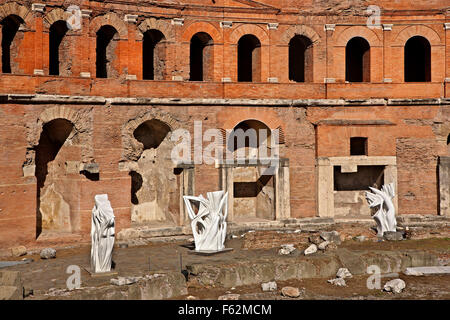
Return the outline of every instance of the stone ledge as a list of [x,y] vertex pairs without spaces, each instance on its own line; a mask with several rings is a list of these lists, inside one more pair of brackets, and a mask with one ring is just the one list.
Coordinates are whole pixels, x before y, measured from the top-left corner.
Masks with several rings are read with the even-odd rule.
[[185,98],[136,98],[126,97],[108,98],[100,96],[78,96],[56,95],[32,94],[0,94],[0,104],[10,103],[33,104],[44,104],[48,103],[59,104],[105,104],[109,103],[115,105],[182,105],[186,106],[193,105],[211,106],[220,105],[245,106],[265,107],[267,106],[290,107],[298,107],[303,106],[307,107],[334,106],[410,106],[433,105],[450,105],[450,99],[446,98],[418,99],[226,99],[220,98],[216,99],[212,98],[203,99]]

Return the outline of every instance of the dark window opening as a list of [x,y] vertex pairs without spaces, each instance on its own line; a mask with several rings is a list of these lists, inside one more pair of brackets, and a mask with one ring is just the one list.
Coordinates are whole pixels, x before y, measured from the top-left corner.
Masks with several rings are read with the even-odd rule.
[[351,138],[350,139],[350,155],[364,155],[368,156],[368,139],[365,137],[353,137]]
[[2,28],[2,40],[1,44],[2,48],[2,73],[12,73],[11,62],[11,57],[13,53],[14,40],[19,29],[20,25],[23,21],[17,16],[11,15],[2,20],[1,24]]
[[415,36],[408,40],[405,45],[405,61],[404,65],[405,71],[405,82],[431,82],[431,47],[429,41],[423,37],[419,36]]
[[190,81],[205,81],[212,80],[213,40],[207,33],[201,32],[194,35],[191,40],[190,45]]
[[236,125],[228,138],[228,145],[227,147],[229,151],[233,152],[237,150],[241,147],[246,148],[259,148],[262,139],[260,136],[263,131],[259,130],[265,130],[266,135],[265,135],[267,147],[270,148],[271,146],[271,131],[269,127],[262,122],[257,120],[245,120]]
[[312,82],[313,76],[313,48],[311,40],[303,36],[297,35],[291,39],[289,43],[289,80],[297,82]]
[[350,191],[369,190],[368,187],[381,188],[384,183],[384,170],[385,166],[358,166],[358,171],[354,173],[341,173],[341,166],[334,166],[334,191]]
[[155,119],[146,121],[140,125],[135,129],[133,134],[136,140],[142,143],[144,147],[144,150],[153,148],[157,148],[162,142],[170,131],[170,127],[163,122]]
[[355,37],[350,40],[347,44],[346,49],[346,81],[353,82],[370,82],[370,46],[368,42],[363,38],[359,37]]
[[261,46],[260,42],[256,36],[252,35],[245,35],[241,37],[238,43],[238,82],[250,82],[254,81],[256,82],[261,81],[261,76],[260,72],[261,68]]
[[144,33],[143,44],[143,80],[164,80],[165,76],[165,66],[166,44],[164,35],[160,31],[156,30],[150,30]]
[[106,78],[111,77],[112,69],[112,63],[115,56],[113,38],[116,36],[117,32],[112,26],[107,25],[101,27],[97,33],[96,58],[96,78]]
[[61,43],[68,30],[66,21],[57,21],[50,27],[49,44],[49,75],[60,75],[60,49]]

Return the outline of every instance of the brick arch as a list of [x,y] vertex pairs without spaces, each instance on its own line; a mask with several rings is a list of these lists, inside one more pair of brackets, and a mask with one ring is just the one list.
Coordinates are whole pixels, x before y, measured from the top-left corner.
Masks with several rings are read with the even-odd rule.
[[3,21],[2,20],[10,15],[15,15],[20,17],[25,23],[26,27],[31,27],[33,23],[33,16],[34,15],[30,14],[30,9],[26,7],[15,2],[8,2],[0,6],[0,21]]
[[346,29],[336,36],[335,46],[340,46],[344,47],[347,45],[348,41],[355,37],[361,37],[368,41],[371,47],[378,47],[382,46],[382,42],[374,31],[366,27],[360,26],[353,26]]
[[316,31],[312,28],[304,25],[294,25],[296,26],[291,26],[282,36],[280,40],[280,43],[284,44],[288,44],[291,39],[295,36],[297,35],[301,35],[306,37],[310,39],[313,44],[318,44],[316,43],[320,42],[320,37]]
[[149,120],[158,120],[164,123],[169,127],[171,132],[177,129],[182,128],[180,122],[174,118],[169,114],[156,109],[152,109],[149,111],[144,112],[126,122],[122,127],[122,146],[123,144],[122,161],[137,161],[140,157],[143,151],[143,147],[141,143],[134,138],[133,134],[136,128],[143,123]]
[[109,25],[115,28],[118,33],[120,40],[126,40],[128,37],[128,30],[125,22],[121,20],[117,14],[110,12],[102,16],[98,16],[91,21],[89,29],[90,29],[90,36],[95,37],[97,32],[101,27],[105,25]]
[[60,8],[57,8],[52,10],[45,15],[43,19],[44,25],[45,28],[49,29],[53,23],[54,23],[60,20],[64,21],[68,21],[66,20],[71,17],[71,13],[68,12]]
[[284,124],[278,117],[277,113],[272,110],[266,110],[260,111],[256,114],[253,108],[250,107],[239,110],[241,111],[237,114],[232,110],[226,110],[221,113],[218,117],[218,119],[225,119],[221,125],[221,131],[224,132],[227,130],[232,130],[240,123],[247,120],[255,120],[259,121],[263,123],[272,130],[279,129],[279,144],[285,144]]
[[153,29],[160,31],[163,34],[167,41],[174,41],[175,39],[175,33],[172,25],[167,20],[151,18],[148,18],[138,25],[138,30],[141,31],[137,33],[137,37],[138,41],[143,39],[143,34],[147,31]]
[[92,142],[93,128],[93,108],[81,109],[75,109],[63,106],[55,106],[44,110],[33,124],[28,124],[27,141],[28,143],[26,159],[26,165],[33,165],[35,162],[35,154],[34,149],[38,146],[43,127],[47,123],[53,120],[60,119],[64,119],[70,121],[74,127],[73,138],[76,137],[77,144],[82,145],[82,162],[87,163],[94,162]]
[[421,36],[425,38],[429,41],[432,46],[442,45],[442,41],[439,35],[436,31],[429,27],[424,25],[416,25],[414,26],[410,26],[406,27],[401,31],[399,32],[397,36],[393,42],[393,46],[404,46],[409,39],[415,36]]
[[267,32],[262,27],[255,25],[251,24],[243,24],[234,29],[230,36],[230,43],[233,45],[237,45],[238,42],[241,37],[247,34],[250,34],[256,36],[260,42],[262,46],[268,46],[269,44],[269,38]]
[[186,42],[190,42],[191,39],[196,33],[200,32],[204,32],[210,35],[214,42],[214,44],[220,43],[224,42],[221,34],[217,28],[212,24],[208,22],[194,22],[185,28],[185,30],[182,36],[181,37],[181,41]]

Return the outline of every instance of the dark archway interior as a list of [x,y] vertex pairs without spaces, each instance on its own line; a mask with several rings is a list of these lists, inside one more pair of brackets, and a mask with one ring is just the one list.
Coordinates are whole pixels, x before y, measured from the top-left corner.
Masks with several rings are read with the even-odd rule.
[[14,39],[19,29],[21,23],[23,23],[23,20],[17,16],[11,15],[1,21],[2,31],[2,40],[1,44],[2,48],[2,73],[12,73],[11,62],[12,47]]
[[[227,147],[229,151],[233,152],[237,150],[239,146],[238,141],[241,140],[242,142],[242,137],[238,137],[238,134],[243,132],[245,136],[244,145],[245,148],[253,147],[251,148],[259,148],[260,144],[260,130],[266,130],[267,142],[267,146],[270,147],[270,139],[271,131],[269,127],[262,122],[257,120],[245,120],[236,125],[232,132],[230,134]],[[253,135],[255,140],[256,144],[252,142],[251,135]],[[252,129],[251,132],[247,130]],[[238,130],[241,129],[242,131]]]
[[42,219],[40,211],[40,201],[41,191],[45,184],[48,172],[48,163],[53,161],[69,136],[73,129],[73,125],[70,121],[63,119],[56,119],[46,123],[43,127],[38,146],[36,147],[35,164],[36,165],[35,174],[37,181],[37,207],[36,236],[37,238],[42,231]]
[[200,81],[211,80],[212,55],[213,41],[211,37],[207,33],[203,32],[199,32],[194,35],[191,40],[190,45],[190,81]]
[[260,42],[256,36],[247,34],[241,37],[238,43],[238,82],[256,82],[261,81],[260,71],[261,69],[261,46]]
[[312,42],[309,38],[300,35],[296,35],[290,40],[289,45],[289,80],[297,82],[312,82],[313,76],[313,49]]
[[143,80],[164,80],[165,66],[165,58],[166,50],[165,37],[160,31],[152,29],[145,32],[143,40]]
[[350,40],[347,44],[346,49],[346,81],[353,82],[370,82],[370,46],[368,42],[363,38],[359,37],[355,37]]
[[404,67],[405,73],[405,82],[431,82],[431,46],[428,40],[423,37],[419,36],[415,36],[408,40],[405,45],[405,63]]
[[113,38],[116,36],[117,32],[115,28],[109,25],[105,25],[100,28],[97,33],[96,43],[96,78],[108,78],[111,74],[111,64],[114,59],[114,54],[112,46],[113,42]]
[[50,28],[49,43],[49,75],[60,75],[60,46],[62,41],[68,30],[67,23],[61,20],[52,24]]
[[153,148],[157,148],[162,142],[170,131],[170,127],[166,124],[159,120],[153,119],[144,122],[135,129],[133,133],[135,139],[142,143],[144,146],[144,150]]

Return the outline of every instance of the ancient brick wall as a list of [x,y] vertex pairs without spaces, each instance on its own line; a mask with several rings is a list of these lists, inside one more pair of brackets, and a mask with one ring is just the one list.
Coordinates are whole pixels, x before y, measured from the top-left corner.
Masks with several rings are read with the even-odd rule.
[[[193,0],[182,3],[172,1],[147,3],[136,1],[127,5],[114,1],[78,3],[82,13],[81,30],[67,30],[59,47],[60,75],[50,75],[50,30],[52,25],[69,17],[66,4],[59,1],[46,1],[44,7],[33,5],[28,1],[0,1],[0,23],[13,16],[18,28],[11,45],[11,71],[0,74],[0,243],[9,243],[34,241],[42,226],[37,195],[43,196],[49,189],[47,212],[64,212],[69,205],[70,228],[57,228],[53,231],[88,235],[94,194],[108,193],[117,218],[117,231],[134,224],[133,207],[143,204],[150,208],[158,208],[157,224],[180,225],[178,194],[180,175],[170,164],[169,146],[146,150],[133,134],[138,126],[155,119],[169,126],[171,133],[178,128],[186,129],[193,135],[194,121],[202,121],[203,132],[210,128],[232,129],[245,120],[257,120],[271,129],[282,129],[281,157],[289,159],[290,198],[291,218],[318,216],[317,157],[350,157],[350,137],[368,138],[367,156],[396,156],[397,162],[399,213],[438,214],[437,158],[448,154],[450,80],[450,12],[446,1],[359,1],[289,0],[284,1],[218,0]],[[47,178],[42,180],[33,165],[46,166],[35,162],[45,124],[54,125],[59,118],[69,121],[73,127],[47,168]],[[405,45],[413,37],[424,37],[430,45],[430,81],[405,82]],[[364,63],[370,82],[346,82],[346,45],[355,37],[363,38],[370,45],[370,59]],[[305,83],[290,80],[289,60],[290,40],[297,36],[305,37],[312,44],[305,53]],[[251,52],[253,82],[238,82],[239,41],[247,34],[259,40]],[[220,187],[219,170],[213,165],[195,165],[195,194],[203,194]],[[114,32],[110,43],[105,44],[107,78],[97,77],[99,31],[104,27],[113,28]],[[365,11],[371,3],[382,7],[381,26],[370,29],[366,24],[368,15]],[[203,81],[190,81],[192,61],[203,64]],[[194,49],[204,58],[190,59],[193,36],[208,44],[202,49]],[[160,37],[150,62],[144,54],[153,48],[144,42],[155,37],[155,29]],[[145,64],[154,66],[154,80],[145,80]],[[2,22],[0,37],[8,33]],[[151,186],[139,187],[139,179]],[[62,223],[58,215],[54,223]],[[99,170],[84,170],[90,166]],[[155,194],[147,197],[141,193]]]

